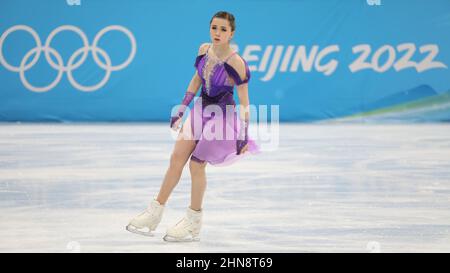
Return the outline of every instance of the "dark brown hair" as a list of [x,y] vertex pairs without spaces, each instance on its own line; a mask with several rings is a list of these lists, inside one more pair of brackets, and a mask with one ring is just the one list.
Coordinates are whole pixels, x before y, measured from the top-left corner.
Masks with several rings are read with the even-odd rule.
[[216,18],[220,18],[228,20],[231,27],[231,31],[233,32],[234,31],[236,26],[235,25],[235,18],[231,13],[224,11],[219,11],[212,17],[210,21],[210,26],[211,24],[213,19]]

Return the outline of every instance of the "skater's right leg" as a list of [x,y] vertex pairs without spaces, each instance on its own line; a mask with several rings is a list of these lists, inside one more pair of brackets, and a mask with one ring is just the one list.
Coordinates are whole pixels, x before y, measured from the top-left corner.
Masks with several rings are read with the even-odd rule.
[[152,237],[152,231],[155,230],[161,220],[164,209],[164,205],[173,189],[180,179],[183,168],[195,147],[195,142],[191,137],[185,138],[183,136],[183,127],[175,144],[175,147],[170,160],[170,165],[166,173],[157,198],[152,201],[146,210],[131,220],[126,229],[131,232]]
[[[190,123],[188,119],[184,124],[179,134],[172,153],[170,159],[170,164],[167,170],[163,181],[158,195],[156,199],[160,204],[165,204],[167,201],[172,191],[178,183],[180,179],[183,169],[194,149],[196,145],[195,140],[191,137],[187,137],[190,131],[187,127]],[[185,136],[185,130],[187,131]]]

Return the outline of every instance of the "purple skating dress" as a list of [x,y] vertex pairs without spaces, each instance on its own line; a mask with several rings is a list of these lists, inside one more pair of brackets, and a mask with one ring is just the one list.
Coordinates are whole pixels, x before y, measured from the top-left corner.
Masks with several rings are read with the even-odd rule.
[[[250,154],[255,154],[260,152],[260,148],[250,136],[248,136],[248,150],[244,153],[237,156],[236,140],[240,129],[239,114],[233,96],[234,85],[239,85],[247,83],[250,78],[250,72],[246,61],[243,59],[246,69],[246,78],[242,80],[237,72],[232,66],[227,63],[228,59],[237,52],[234,52],[224,60],[220,60],[210,52],[209,46],[207,52],[196,57],[195,66],[198,74],[202,80],[202,84],[201,95],[195,100],[194,105],[190,110],[189,115],[186,121],[190,123],[190,128],[196,142],[196,146],[191,155],[192,160],[202,163],[207,162],[213,165],[220,166],[227,166]],[[214,134],[216,129],[222,127],[222,135],[218,134]]]

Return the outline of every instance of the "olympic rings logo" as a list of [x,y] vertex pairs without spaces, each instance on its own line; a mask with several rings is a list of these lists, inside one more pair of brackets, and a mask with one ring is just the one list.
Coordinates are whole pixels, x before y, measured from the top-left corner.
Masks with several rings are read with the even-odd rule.
[[[131,31],[124,27],[119,25],[111,25],[104,28],[97,33],[93,41],[92,45],[89,45],[87,37],[83,31],[77,27],[72,25],[63,25],[55,29],[51,32],[43,47],[39,37],[35,30],[28,26],[24,25],[15,25],[4,32],[0,38],[0,64],[9,70],[20,74],[20,78],[24,86],[29,90],[35,92],[47,92],[56,86],[60,81],[65,71],[69,81],[74,88],[83,91],[88,92],[97,90],[106,84],[109,79],[111,72],[121,70],[128,66],[134,58],[136,51],[136,41]],[[36,42],[36,46],[27,52],[22,59],[19,66],[11,66],[5,59],[3,55],[3,44],[8,35],[19,30],[29,32]],[[109,55],[101,48],[97,46],[100,40],[105,33],[116,30],[122,32],[128,37],[131,43],[131,51],[127,59],[121,64],[113,66]],[[83,47],[76,50],[69,59],[67,65],[64,65],[61,55],[55,49],[51,47],[51,43],[54,37],[62,31],[72,31],[79,35],[83,43]],[[25,72],[35,65],[39,59],[42,52],[44,52],[46,60],[52,68],[58,71],[56,78],[49,85],[40,87],[31,85],[25,76]],[[96,84],[91,86],[85,86],[78,83],[73,77],[72,72],[83,64],[88,55],[91,50],[95,63],[106,72],[102,80]],[[104,64],[99,58],[98,53],[102,56],[105,62]],[[34,54],[32,61],[28,63],[28,59]],[[80,54],[82,54],[81,58],[76,62],[75,61]],[[57,63],[53,61],[50,54],[56,59]]]

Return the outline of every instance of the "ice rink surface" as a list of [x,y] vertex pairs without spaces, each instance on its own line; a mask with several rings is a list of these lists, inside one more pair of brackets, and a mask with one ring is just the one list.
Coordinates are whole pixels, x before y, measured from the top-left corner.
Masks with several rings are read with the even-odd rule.
[[279,146],[245,158],[231,166],[224,167],[206,166],[208,184],[204,202],[204,217],[200,243],[167,243],[162,240],[166,228],[175,223],[183,216],[190,201],[190,174],[187,166],[167,205],[163,219],[153,237],[144,237],[127,232],[124,228],[131,218],[144,210],[149,201],[158,190],[166,170],[174,143],[167,124],[150,123],[132,124],[24,124],[2,123],[0,130],[0,252],[450,252],[450,124],[280,124]]

